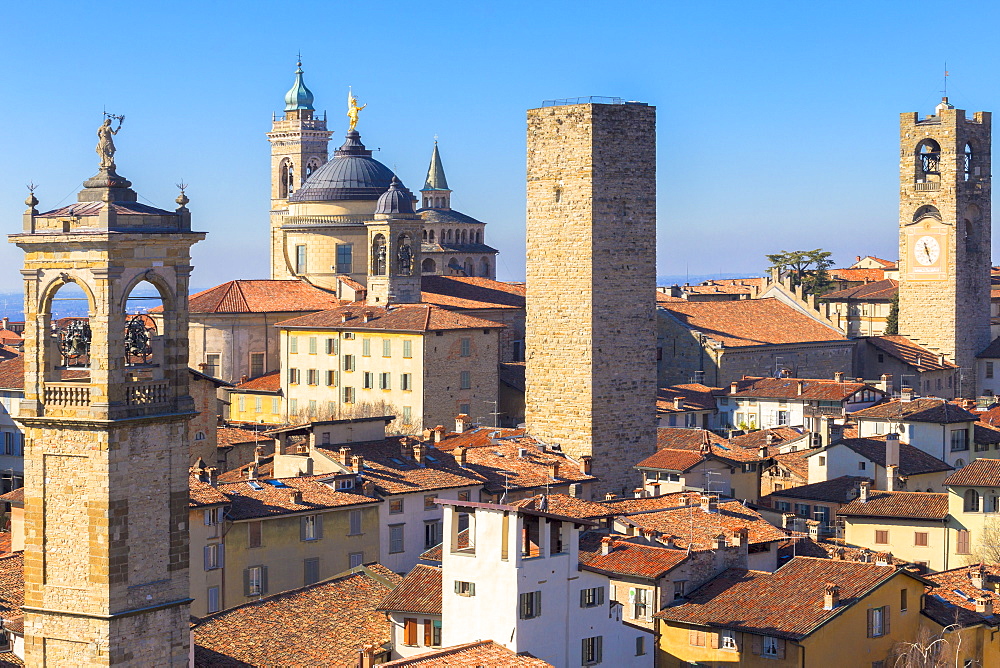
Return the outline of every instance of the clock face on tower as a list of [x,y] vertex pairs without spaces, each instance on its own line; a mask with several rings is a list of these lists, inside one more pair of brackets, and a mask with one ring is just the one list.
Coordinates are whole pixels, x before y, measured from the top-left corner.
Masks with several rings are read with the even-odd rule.
[[925,235],[917,238],[913,251],[916,261],[923,266],[932,266],[937,262],[940,256],[940,245],[936,237]]

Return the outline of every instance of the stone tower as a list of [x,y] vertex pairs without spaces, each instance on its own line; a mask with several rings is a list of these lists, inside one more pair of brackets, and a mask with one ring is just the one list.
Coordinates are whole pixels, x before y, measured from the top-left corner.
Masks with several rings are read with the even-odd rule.
[[436,139],[424,186],[421,190],[422,200],[422,208],[443,209],[450,209],[450,200],[451,190],[448,186]]
[[640,484],[633,465],[656,450],[655,234],[656,205],[655,160],[655,108],[642,103],[587,103],[543,107],[528,111],[527,216],[526,420],[529,433],[549,445],[559,444],[570,457],[592,457],[592,472],[601,479],[595,492],[627,493]]
[[414,196],[394,175],[388,190],[378,198],[373,219],[366,224],[368,232],[368,253],[367,302],[372,305],[384,306],[390,303],[419,303],[421,299],[421,236],[423,229],[423,221],[414,211]]
[[290,278],[281,237],[281,226],[284,217],[287,213],[289,196],[298,189],[312,173],[327,161],[329,140],[332,133],[327,130],[326,117],[316,115],[313,106],[314,97],[303,81],[302,63],[298,62],[294,84],[285,97],[284,116],[272,118],[272,130],[267,135],[271,148],[271,249],[272,278]]
[[922,119],[915,113],[900,114],[900,247],[899,332],[960,366],[957,393],[974,397],[975,379],[973,372],[975,358],[990,342],[991,207],[990,203],[991,137],[991,113],[977,112],[970,118],[943,99],[933,114]]
[[[76,204],[39,214],[30,196],[22,233],[9,236],[24,252],[25,323],[25,395],[18,418],[26,434],[24,503],[25,656],[28,666],[187,666],[190,640],[188,554],[188,422],[195,414],[188,388],[187,304],[191,246],[205,235],[192,231],[184,193],[175,212],[140,204],[128,181],[116,173],[110,141],[99,174],[85,182]],[[155,332],[147,321],[126,316],[126,300],[138,284],[155,287],[164,305],[163,331]],[[89,318],[54,329],[51,306],[58,290],[73,282],[87,295]]]

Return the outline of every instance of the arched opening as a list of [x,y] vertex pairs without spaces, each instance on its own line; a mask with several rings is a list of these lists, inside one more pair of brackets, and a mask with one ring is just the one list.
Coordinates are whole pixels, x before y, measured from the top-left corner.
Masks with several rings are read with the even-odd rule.
[[421,267],[422,273],[432,274],[436,272],[436,262],[431,258],[427,258],[422,261],[422,265]]
[[963,237],[965,241],[967,250],[975,250],[981,242],[981,235],[979,222],[981,219],[980,209],[973,204],[968,206],[962,219],[962,224],[959,232]]
[[973,149],[971,143],[966,143],[964,150],[964,161],[963,166],[964,180],[969,181],[973,175]]
[[376,234],[373,238],[372,244],[370,268],[371,275],[385,275],[386,271],[387,250],[385,237],[381,234]]
[[428,240],[431,244],[435,242],[435,233],[433,229],[431,229],[428,234]]
[[490,261],[486,258],[482,258],[480,261],[480,277],[490,277]]
[[477,244],[481,244],[482,242],[482,232],[477,230],[475,233],[475,243]]
[[397,275],[404,276],[408,276],[412,274],[413,268],[413,256],[410,237],[406,234],[402,234],[398,237],[397,244]]
[[941,220],[941,215],[939,210],[934,205],[924,205],[917,209],[913,216],[913,222],[916,222],[926,217],[932,217],[938,220]]
[[304,180],[306,180],[318,169],[320,165],[319,161],[314,158],[310,159],[306,166],[304,173]]
[[453,242],[454,240],[454,230],[448,230],[447,235],[447,239],[449,243]]
[[464,230],[461,230],[461,244],[465,245],[467,242],[467,230],[462,229]]
[[968,489],[964,495],[964,512],[979,512],[980,508],[980,494],[974,489]]
[[428,241],[428,233],[426,229],[422,231],[422,241],[424,242]]
[[451,257],[448,263],[449,275],[458,275],[461,273],[462,267],[461,265],[455,257]]
[[69,281],[54,288],[42,310],[46,315],[44,326],[48,332],[44,351],[45,365],[43,371],[47,380],[54,381],[61,380],[62,373],[51,375],[56,369],[87,368],[90,364],[90,350],[92,335],[89,318],[93,311],[90,298],[86,291],[77,282]]
[[279,170],[279,198],[286,198],[290,195],[291,173],[291,163],[286,159],[280,163]]
[[125,325],[123,351],[126,366],[139,366],[160,363],[163,358],[162,344],[163,338],[159,333],[155,320],[149,314],[152,309],[156,313],[164,313],[164,304],[159,289],[149,281],[143,280],[134,285],[129,292],[124,302]]
[[927,138],[918,143],[915,154],[916,160],[916,172],[915,176],[918,183],[923,182],[927,182],[938,181],[940,177],[940,158],[941,150],[939,144],[932,139]]
[[463,267],[464,274],[467,276],[475,276],[474,269],[474,261],[470,258],[466,258]]

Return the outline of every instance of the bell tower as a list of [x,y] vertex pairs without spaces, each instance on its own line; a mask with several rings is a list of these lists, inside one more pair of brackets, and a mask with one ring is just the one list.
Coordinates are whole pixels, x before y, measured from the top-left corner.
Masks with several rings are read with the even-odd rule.
[[280,232],[283,216],[287,213],[288,199],[292,193],[299,189],[312,173],[327,161],[329,140],[332,133],[327,128],[325,112],[322,116],[316,114],[313,106],[314,96],[304,83],[302,65],[299,60],[294,84],[285,97],[284,117],[272,117],[272,130],[267,135],[271,148],[271,189],[272,278],[291,278],[283,254]]
[[421,236],[423,229],[423,221],[414,211],[414,195],[393,175],[389,189],[381,195],[377,203],[373,221],[366,223],[368,230],[369,264],[367,283],[367,300],[370,305],[385,306],[390,303],[419,303],[421,299]]
[[[206,235],[193,231],[183,191],[173,212],[138,203],[130,182],[116,173],[110,122],[100,129],[101,171],[86,182],[75,204],[40,214],[34,195],[28,198],[22,232],[9,239],[24,251],[25,329],[25,396],[18,419],[26,434],[25,468],[24,573],[25,656],[27,665],[132,666],[187,666],[189,653],[188,422],[195,414],[188,386],[187,312],[191,246]],[[88,317],[59,329],[52,316],[52,304],[61,287],[74,282],[87,295]],[[164,306],[163,331],[156,331],[145,318],[126,315],[128,295],[140,285],[155,289]]]
[[974,357],[990,344],[991,193],[991,112],[975,112],[970,119],[944,97],[933,114],[920,119],[918,113],[902,113],[900,125],[900,250],[899,331],[908,338],[940,354],[961,368],[953,382],[953,393],[971,397],[975,392]]

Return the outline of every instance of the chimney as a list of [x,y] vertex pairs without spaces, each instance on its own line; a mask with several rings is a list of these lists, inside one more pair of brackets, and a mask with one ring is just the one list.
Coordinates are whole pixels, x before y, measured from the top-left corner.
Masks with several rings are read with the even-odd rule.
[[700,504],[703,511],[713,513],[717,511],[717,506],[718,496],[710,494],[705,494],[700,497]]
[[410,445],[408,437],[405,436],[400,439],[401,456],[404,458],[408,458],[412,456],[413,452],[412,446]]
[[214,467],[210,467],[205,469],[206,474],[208,479],[207,481],[211,486],[216,487],[218,484],[218,468]]
[[614,538],[610,537],[605,537],[601,539],[601,555],[607,555],[614,550]]
[[558,479],[559,475],[560,462],[557,460],[548,463],[550,476],[553,480]]
[[880,382],[876,386],[880,389],[886,392],[890,392],[891,388],[892,374],[882,374],[880,378]]
[[617,495],[611,492],[607,492],[605,496],[605,501],[611,501],[615,499]]
[[289,494],[289,498],[291,503],[297,505],[302,505],[302,491],[298,489],[292,489]]
[[644,498],[645,496],[645,492],[644,488],[640,487],[639,488],[635,488],[633,491],[633,497],[636,498]]
[[985,616],[989,616],[993,615],[993,603],[991,598],[987,596],[980,596],[975,599],[975,611]]
[[724,534],[718,534],[712,541],[712,545],[713,549],[722,549],[727,546],[727,542],[726,538]]
[[341,321],[346,323],[351,317],[351,312],[349,311],[343,311],[341,315]]
[[731,384],[730,394],[736,394],[738,390],[738,382],[734,380]]
[[748,531],[746,527],[741,527],[733,532],[730,538],[730,546],[737,547],[748,544]]
[[575,498],[580,498],[582,487],[580,483],[573,483],[569,485],[569,496]]
[[426,447],[423,443],[418,442],[413,445],[413,457],[418,463],[423,464]]
[[456,462],[459,466],[464,467],[467,465],[467,452],[466,448],[460,446],[455,448],[452,452]]
[[437,425],[434,430],[434,440],[433,438],[435,444],[440,443],[443,437],[444,429],[443,425]]
[[424,429],[422,433],[422,437],[424,441],[429,441],[431,438],[433,434],[432,430],[428,429]]
[[900,398],[900,402],[909,402],[913,400],[913,389],[910,387],[904,387],[901,389]]
[[517,450],[517,457],[522,458],[526,457],[527,455],[527,448],[523,447],[518,447]]
[[458,415],[455,419],[455,432],[459,434],[464,433],[468,426],[468,415],[463,413]]
[[979,564],[973,565],[970,569],[969,574],[972,586],[978,589],[986,589],[987,579],[987,570],[984,563],[980,562]]
[[886,465],[886,491],[893,492],[895,490],[898,466],[896,465]]
[[239,383],[241,384],[246,382],[249,380],[249,376],[245,374],[241,375]]
[[247,476],[248,480],[253,480],[257,479],[258,467],[256,463],[251,463],[247,470]]
[[772,431],[768,431],[766,438],[767,445],[775,445],[780,440],[777,434]]
[[804,388],[804,382],[801,380],[797,380],[796,383],[796,392],[797,396],[803,394]]
[[886,466],[898,466],[900,462],[899,445],[899,436],[895,433],[889,433],[886,437],[886,453],[885,460]]
[[370,311],[364,311],[363,314],[363,323],[367,323],[372,319],[373,315],[374,314]]
[[845,560],[845,547],[839,546],[833,549],[832,555],[832,559],[839,560]]
[[581,456],[580,459],[580,468],[581,474],[586,475],[590,475],[591,471],[591,456]]
[[860,482],[860,491],[859,498],[860,502],[864,503],[868,502],[869,489],[871,484],[868,480]]
[[9,318],[5,315],[2,319],[2,329],[6,330],[9,326]]
[[372,644],[365,644],[358,652],[358,657],[357,668],[373,668],[375,665],[375,658],[376,646]]
[[835,382],[841,383],[844,382],[844,372],[840,371],[834,373],[834,378]]
[[362,485],[362,495],[369,497],[375,497],[375,486],[373,482],[369,480],[365,480]]
[[364,457],[361,455],[354,455],[351,460],[351,467],[353,472],[358,474],[362,473],[364,466]]
[[835,584],[827,582],[824,588],[824,610],[833,610],[839,605],[839,587]]
[[787,530],[791,530],[797,517],[792,513],[782,513],[782,528]]
[[861,261],[862,257],[860,256],[856,256],[856,263]]
[[674,409],[678,410],[682,410],[684,407],[684,401],[683,397],[675,397],[673,400]]
[[764,459],[768,458],[768,445],[761,445],[759,449],[759,453],[758,454],[760,459]]
[[352,462],[352,457],[351,459],[352,452],[351,448],[347,446],[342,446],[340,449],[340,462],[345,466],[350,466]]
[[649,484],[650,492],[650,496],[655,497],[660,496],[660,484],[657,480],[657,482],[653,482]]

